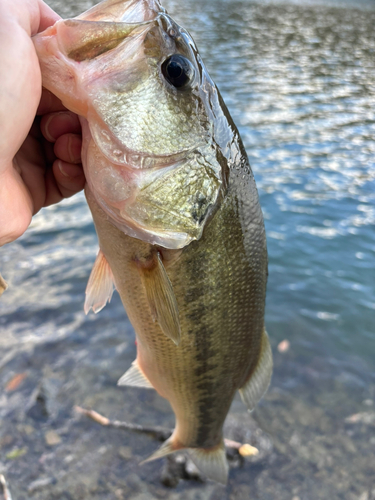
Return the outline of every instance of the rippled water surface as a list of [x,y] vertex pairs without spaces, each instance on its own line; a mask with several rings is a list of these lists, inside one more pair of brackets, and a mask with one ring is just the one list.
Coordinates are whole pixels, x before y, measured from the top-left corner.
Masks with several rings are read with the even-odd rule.
[[[257,3],[235,0],[206,2],[171,0],[166,4],[171,14],[192,33],[242,135],[257,182],[268,234],[269,272],[266,319],[275,358],[274,378],[269,392],[250,419],[238,399],[234,401],[228,433],[234,438],[256,442],[256,438],[245,430],[255,423],[272,444],[256,459],[232,464],[229,486],[183,480],[176,489],[168,489],[160,483],[161,461],[140,467],[138,462],[159,445],[148,436],[103,428],[76,415],[73,405],[92,407],[109,417],[141,423],[173,426],[173,417],[166,402],[151,392],[116,388],[116,382],[135,357],[134,335],[118,297],[97,316],[83,314],[84,289],[97,251],[96,234],[82,194],[37,214],[28,232],[18,241],[0,250],[0,270],[11,286],[0,300],[0,469],[8,476],[16,500],[29,498],[68,499],[246,499],[375,499],[375,270],[375,3]],[[59,3],[52,0],[48,3],[64,16],[75,15],[91,5],[89,1]],[[16,390],[6,386],[16,374],[24,374]],[[48,431],[56,432],[58,442],[52,445]],[[289,349],[281,353],[281,341],[288,340]]]

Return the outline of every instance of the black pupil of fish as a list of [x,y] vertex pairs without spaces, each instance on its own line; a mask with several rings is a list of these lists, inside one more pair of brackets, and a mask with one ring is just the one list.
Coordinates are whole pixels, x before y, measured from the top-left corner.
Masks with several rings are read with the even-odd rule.
[[184,72],[182,67],[176,62],[175,61],[171,61],[168,66],[168,74],[171,79],[180,79]]
[[164,61],[162,65],[162,72],[167,81],[172,85],[177,88],[183,87],[190,82],[192,73],[191,63],[184,57],[179,55],[174,55]]

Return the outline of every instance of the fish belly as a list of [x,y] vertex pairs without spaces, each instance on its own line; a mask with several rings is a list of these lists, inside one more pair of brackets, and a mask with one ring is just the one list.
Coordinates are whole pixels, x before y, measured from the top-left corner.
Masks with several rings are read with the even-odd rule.
[[177,448],[212,448],[222,441],[222,427],[236,390],[242,387],[251,376],[258,361],[264,324],[264,309],[267,273],[267,255],[263,220],[251,172],[246,184],[233,174],[228,192],[219,209],[207,226],[201,239],[188,245],[177,259],[165,260],[164,264],[178,303],[181,337],[180,344],[176,346],[161,330],[151,313],[137,263],[155,251],[154,246],[125,235],[111,224],[90,193],[87,196],[99,238],[100,247],[112,269],[116,286],[137,336],[138,365],[157,392],[170,402],[176,417],[175,439]]

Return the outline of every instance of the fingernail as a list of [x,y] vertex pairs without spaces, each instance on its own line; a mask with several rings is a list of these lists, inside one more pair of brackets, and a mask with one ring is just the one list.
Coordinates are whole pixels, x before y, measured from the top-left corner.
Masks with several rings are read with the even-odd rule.
[[50,115],[47,120],[45,124],[44,130],[46,139],[51,142],[55,142],[56,139],[51,135],[49,130],[50,124],[54,117],[54,115]]
[[53,130],[53,122],[56,118],[58,125],[59,129],[61,129],[62,120],[64,120],[70,124],[72,124],[74,120],[70,112],[60,111],[62,112],[55,112],[50,115],[44,125],[45,133],[46,138],[51,142],[55,142],[57,139],[51,131],[52,128]]
[[64,177],[71,178],[75,178],[83,175],[83,171],[81,166],[64,162],[60,160],[57,160],[57,165],[61,173]]
[[[68,137],[68,143],[67,147],[70,160],[71,163],[75,163],[76,164],[81,162],[81,157],[80,153],[81,149],[81,142],[79,139],[79,147],[77,143],[78,139],[74,136],[70,135]],[[78,149],[78,153],[77,155],[77,151]]]

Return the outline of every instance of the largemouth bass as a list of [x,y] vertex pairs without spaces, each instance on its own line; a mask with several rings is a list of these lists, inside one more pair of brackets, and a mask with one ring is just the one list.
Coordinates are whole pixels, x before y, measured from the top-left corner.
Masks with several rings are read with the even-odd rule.
[[119,385],[151,387],[170,402],[176,417],[174,433],[150,459],[155,459],[182,449],[188,450],[194,463],[209,478],[226,484],[228,471],[221,429],[237,389],[248,409],[252,410],[269,385],[272,368],[272,355],[264,324],[267,266],[265,229],[254,178],[239,135],[216,87],[207,72],[192,37],[170,17],[157,0],[106,0],[74,19],[60,21],[34,38],[43,76],[43,85],[60,98],[65,106],[82,117],[83,141],[82,157],[87,180],[86,195],[98,236],[100,249],[90,277],[86,293],[85,310],[99,311],[110,299],[115,285],[137,336],[137,359],[120,380]]

